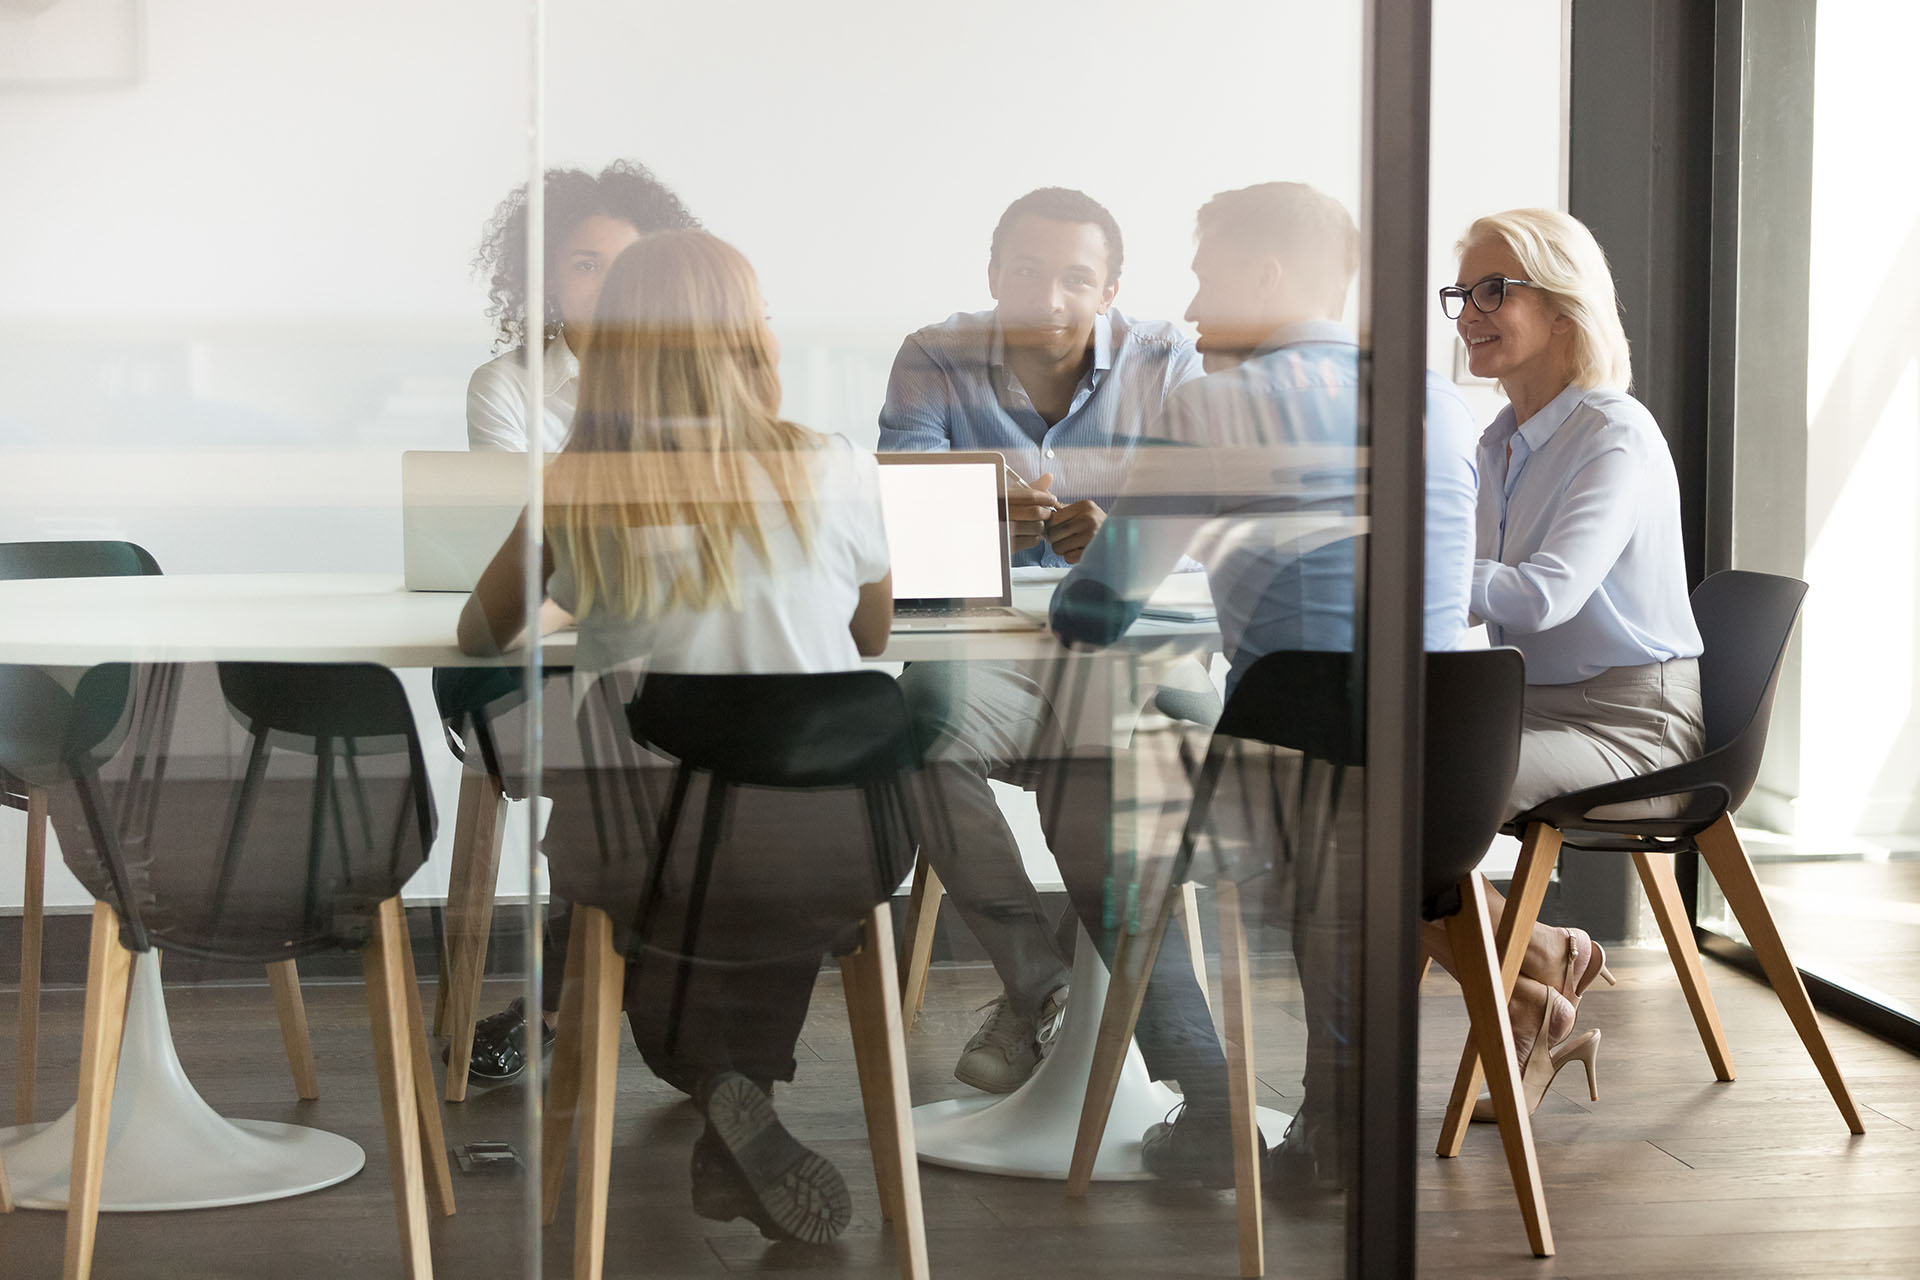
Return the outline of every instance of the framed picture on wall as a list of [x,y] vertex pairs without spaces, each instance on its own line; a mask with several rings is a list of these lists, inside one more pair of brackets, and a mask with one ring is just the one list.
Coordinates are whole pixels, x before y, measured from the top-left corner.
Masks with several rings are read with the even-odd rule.
[[0,0],[0,91],[114,89],[136,86],[144,80],[146,57],[146,0]]

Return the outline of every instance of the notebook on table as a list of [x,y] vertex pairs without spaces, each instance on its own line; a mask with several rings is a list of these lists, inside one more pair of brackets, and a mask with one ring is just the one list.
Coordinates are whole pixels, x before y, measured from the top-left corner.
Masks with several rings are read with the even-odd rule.
[[984,451],[932,453],[885,453],[878,455],[881,502],[891,556],[895,631],[1033,630],[1036,622],[1013,610],[1005,465],[1001,454]]

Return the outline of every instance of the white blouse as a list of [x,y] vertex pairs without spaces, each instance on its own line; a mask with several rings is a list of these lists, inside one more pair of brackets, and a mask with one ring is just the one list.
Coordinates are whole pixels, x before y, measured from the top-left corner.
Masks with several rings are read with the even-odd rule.
[[1471,600],[1472,613],[1490,625],[1492,644],[1518,646],[1525,658],[1528,684],[1574,684],[1607,670],[1699,656],[1703,648],[1689,604],[1675,465],[1665,440],[1646,407],[1622,391],[1569,386],[1522,425],[1508,405],[1480,438],[1477,550]]
[[[471,377],[467,393],[467,429],[470,449],[527,452],[528,442],[526,404],[528,388],[525,347],[518,347],[480,366]],[[579,364],[563,336],[546,345],[543,358],[542,446],[547,453],[557,452],[568,437],[577,401]]]
[[[844,436],[833,435],[812,455],[815,500],[810,549],[803,548],[769,479],[756,472],[756,501],[769,555],[765,561],[742,535],[734,548],[734,570],[740,597],[738,608],[674,609],[654,618],[622,618],[598,607],[576,620],[578,634],[574,662],[577,678],[639,663],[652,670],[693,674],[763,674],[858,670],[863,662],[849,629],[863,585],[881,580],[891,569],[879,497],[878,469],[873,455],[856,450]],[[601,537],[636,539],[664,562],[688,555],[684,529],[607,529]],[[554,566],[547,593],[561,607],[574,612],[579,592],[567,546],[553,540]]]

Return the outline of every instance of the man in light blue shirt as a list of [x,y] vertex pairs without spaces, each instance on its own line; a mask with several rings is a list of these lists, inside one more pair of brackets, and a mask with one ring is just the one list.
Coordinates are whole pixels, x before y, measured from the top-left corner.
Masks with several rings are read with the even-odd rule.
[[880,451],[994,450],[1026,484],[1010,482],[1009,505],[1017,526],[1015,564],[1065,565],[1077,559],[1110,506],[1131,445],[1157,417],[1169,392],[1202,372],[1194,345],[1171,323],[1132,320],[1114,308],[1123,254],[1120,232],[1110,213],[1080,192],[1045,187],[1012,203],[993,234],[988,271],[989,289],[997,304],[992,311],[957,314],[908,336],[896,358],[879,421]]
[[[1114,308],[1124,253],[1119,227],[1107,210],[1080,191],[1044,187],[1012,202],[993,232],[987,271],[994,310],[960,314],[908,336],[896,358],[880,420],[880,450],[993,449],[1008,460],[1014,564],[1064,566],[1078,560],[1104,521],[1134,441],[1159,415],[1169,392],[1202,371],[1192,343],[1171,324],[1133,320]],[[955,1068],[958,1079],[990,1092],[1009,1092],[1031,1075],[1063,1012],[1071,946],[1060,944],[1024,867],[1017,842],[990,789],[989,778],[1038,789],[1049,783],[1032,761],[1052,755],[1059,730],[1043,686],[1047,672],[1008,662],[913,663],[900,680],[928,767],[931,809],[939,818],[924,850],[958,910],[994,964],[1005,990]],[[1043,795],[1040,810],[1049,829],[1058,810]]]
[[[1358,263],[1359,235],[1341,204],[1301,183],[1270,183],[1218,195],[1200,211],[1193,269],[1199,285],[1187,317],[1196,323],[1208,376],[1171,396],[1153,446],[1138,449],[1112,516],[1056,594],[1051,623],[1063,642],[1110,645],[1133,623],[1148,596],[1186,555],[1206,566],[1229,667],[1228,690],[1259,657],[1278,650],[1353,650],[1357,552],[1364,528],[1356,501],[1367,475],[1358,426],[1362,381],[1357,337],[1339,322]],[[1160,1177],[1232,1185],[1226,1065],[1174,926],[1164,942],[1143,999],[1137,1037],[1150,1072],[1179,1079],[1186,1106],[1176,1122],[1156,1125],[1143,1136],[1143,1160]],[[1331,1100],[1349,1063],[1341,1056],[1351,1008],[1344,982],[1355,876],[1349,840],[1310,879],[1317,889],[1296,885],[1293,930],[1310,1028],[1306,1106],[1285,1144],[1293,1167],[1332,1157]],[[1430,650],[1459,647],[1466,633],[1473,567],[1476,478],[1471,414],[1451,384],[1429,372],[1425,423],[1426,491],[1425,643]],[[1054,847],[1075,906],[1091,934],[1100,937],[1110,860],[1100,831],[1072,827]],[[1109,802],[1104,770],[1077,771],[1064,807],[1097,812]],[[1214,813],[1269,806],[1264,767],[1260,795],[1216,804]],[[1270,849],[1271,841],[1247,831],[1232,842]],[[1375,432],[1420,430],[1420,424],[1375,423]],[[1254,830],[1265,830],[1274,819],[1254,817]]]

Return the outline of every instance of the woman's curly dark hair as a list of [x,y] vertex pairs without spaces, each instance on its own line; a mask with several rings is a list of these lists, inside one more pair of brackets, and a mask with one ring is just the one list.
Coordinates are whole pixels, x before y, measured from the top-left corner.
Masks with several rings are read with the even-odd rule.
[[[579,169],[551,169],[544,175],[546,279],[554,279],[554,258],[563,242],[584,219],[598,215],[623,219],[643,234],[666,230],[699,229],[700,225],[671,190],[639,162],[618,160],[594,175]],[[496,349],[522,345],[526,340],[527,267],[524,248],[527,230],[527,188],[523,184],[502,201],[486,224],[473,267],[489,281],[487,316],[496,323]],[[552,296],[544,304],[543,345],[559,333],[560,317]]]

